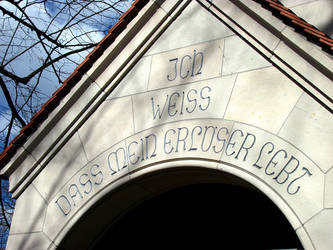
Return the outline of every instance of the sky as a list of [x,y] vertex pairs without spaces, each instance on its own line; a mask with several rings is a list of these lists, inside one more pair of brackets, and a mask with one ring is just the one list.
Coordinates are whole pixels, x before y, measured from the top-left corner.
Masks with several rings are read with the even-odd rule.
[[[55,19],[54,25],[49,27],[49,30],[55,30],[60,26],[64,25],[67,17],[59,15],[55,18],[57,11],[57,6],[55,1],[49,0],[46,3],[46,9],[39,5],[33,5],[26,10],[30,17],[35,17],[36,22],[35,22],[39,29],[45,30],[49,22],[44,22],[39,20],[48,20]],[[45,52],[40,48],[36,48],[30,52],[32,53],[26,53],[17,60],[14,61],[11,65],[17,75],[21,76],[25,76],[34,68],[40,66],[40,58],[45,56]],[[44,70],[43,79],[38,87],[42,97],[42,102],[46,102],[50,97],[60,86],[59,82],[55,76]],[[3,22],[1,28],[2,35],[0,37],[0,61],[4,63],[6,46],[9,42],[15,23],[9,20],[8,22]],[[8,121],[11,117],[11,112],[8,106],[3,93],[0,88],[0,131],[4,129],[8,124]],[[97,43],[107,34],[107,30],[113,26],[116,21],[108,19],[108,13],[105,13],[105,17],[99,22],[107,24],[107,28],[104,31],[92,33],[87,37],[81,39],[90,39]],[[66,64],[63,69],[69,74],[72,73],[77,66],[89,52],[89,50],[78,55],[73,55],[69,58],[75,63]],[[33,42],[29,39],[30,35],[22,33],[15,42],[20,45],[29,46]],[[93,22],[85,24],[81,23],[81,28],[88,31],[100,28],[98,22]],[[78,34],[73,31],[68,31],[63,33],[60,39],[68,41]],[[1,1],[0,6],[4,7],[10,11],[15,12],[15,8],[10,4],[5,1]],[[120,9],[125,12],[130,6],[133,1],[131,0],[119,6]],[[11,134],[10,141],[19,133],[20,129],[16,126]],[[15,96],[15,87],[12,85],[7,85],[12,95]],[[11,199],[10,193],[4,193],[3,196],[7,199]],[[3,151],[2,145],[0,142],[0,152]],[[3,247],[4,242],[0,242],[0,247]],[[8,238],[8,230],[4,235]],[[8,187],[8,181],[4,184]],[[7,31],[8,37],[4,35]],[[35,0],[28,0],[30,3]],[[24,0],[22,3],[28,1]]]
[[[47,0],[45,6],[41,4],[31,5],[26,11],[31,19],[34,20],[37,27],[42,30],[48,29],[51,32],[66,24],[67,15],[56,15],[59,9],[64,7],[59,3],[65,1],[57,1]],[[90,22],[80,22],[79,27],[81,30],[90,31],[98,29],[103,29],[99,32],[89,33],[89,36],[82,37],[78,37],[80,30],[68,30],[64,31],[60,38],[63,41],[70,41],[74,37],[82,41],[91,40],[97,43],[104,37],[108,30],[114,25],[115,20],[110,20],[111,12],[103,12],[106,14],[100,19],[95,19]],[[25,76],[33,70],[41,65],[41,60],[45,58],[46,54],[41,47],[36,47],[28,53],[25,53],[11,63],[11,67],[18,76]],[[42,99],[40,105],[47,101],[50,97],[60,86],[58,80],[54,74],[44,71],[41,82],[38,87]],[[6,44],[10,41],[15,25],[14,21],[2,22],[2,34],[0,37],[0,51],[0,59],[2,62],[10,57],[5,57]],[[0,89],[0,132],[8,124],[8,120],[11,116],[11,112],[8,107],[3,94]],[[72,55],[69,59],[73,61],[61,66],[61,68],[69,74],[73,72],[77,65],[81,63],[89,51],[85,51],[79,55]],[[22,46],[30,46],[32,42],[31,38],[31,34],[22,32],[17,32],[17,39],[12,42]],[[17,11],[13,6],[5,1],[1,1],[0,5],[13,12]],[[133,1],[128,1],[118,6],[122,11],[126,11],[130,6]],[[15,88],[12,84],[9,88],[12,95],[15,96]],[[13,139],[20,131],[16,128],[10,139]],[[86,11],[83,15],[88,15],[92,12]],[[54,19],[53,23],[49,27],[49,21]],[[90,8],[98,11],[98,6]],[[30,0],[24,0],[22,4],[27,1],[34,2]],[[86,1],[80,1],[85,5]],[[11,52],[16,53],[15,48]],[[79,8],[79,6],[74,6],[74,8]],[[4,149],[0,148],[0,152]],[[17,16],[20,14],[16,12]]]

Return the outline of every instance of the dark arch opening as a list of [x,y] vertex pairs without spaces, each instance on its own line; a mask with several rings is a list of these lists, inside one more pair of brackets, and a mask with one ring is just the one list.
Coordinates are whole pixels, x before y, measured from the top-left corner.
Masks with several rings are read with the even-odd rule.
[[184,247],[188,248],[202,246],[206,248],[239,249],[303,249],[301,244],[295,232],[285,217],[272,201],[263,194],[257,191],[237,186],[224,184],[208,184],[198,184],[181,187],[161,194],[144,202],[127,213],[108,229],[92,249],[108,249],[113,246],[130,247],[152,247],[156,248],[165,247]]

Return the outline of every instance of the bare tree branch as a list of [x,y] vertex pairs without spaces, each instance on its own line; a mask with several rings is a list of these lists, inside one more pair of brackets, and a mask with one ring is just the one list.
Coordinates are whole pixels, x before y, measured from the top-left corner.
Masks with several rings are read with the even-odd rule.
[[51,38],[53,37],[51,37],[44,32],[40,30],[35,26],[30,24],[22,19],[17,17],[15,14],[5,9],[4,7],[0,6],[0,11],[2,11],[3,15],[7,15],[9,16],[20,23],[20,24],[24,25],[30,29],[31,30],[35,32],[37,33],[35,34],[42,36],[46,39],[52,43],[53,43],[60,47],[64,47],[63,46],[62,44],[57,42],[58,41]]
[[22,117],[21,117],[17,111],[15,106],[11,99],[10,94],[1,76],[0,79],[0,86],[3,92],[10,109],[14,118],[16,118],[20,123],[23,128],[26,124]]

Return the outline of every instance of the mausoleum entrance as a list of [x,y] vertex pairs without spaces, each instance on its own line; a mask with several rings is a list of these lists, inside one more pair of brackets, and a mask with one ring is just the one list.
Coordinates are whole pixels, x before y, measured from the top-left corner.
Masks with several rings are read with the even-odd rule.
[[[85,231],[90,230],[94,232],[96,238],[89,244],[91,249],[107,249],[110,244],[125,247],[201,247],[231,247],[235,249],[303,249],[301,244],[294,230],[280,209],[264,194],[254,186],[239,178],[232,175],[211,170],[194,168],[177,169],[155,173],[139,178],[136,185],[142,185],[149,189],[156,189],[160,193],[144,199],[121,212],[111,220],[108,225],[97,233],[93,223],[88,223],[90,214],[97,214],[93,212],[88,212],[87,220],[74,228],[65,241],[65,245],[69,244],[78,245],[84,240],[76,232],[82,232],[84,225],[90,225]],[[106,196],[97,209],[100,215],[110,212],[115,208],[110,205],[110,200],[117,196],[117,191],[115,197],[111,194]],[[119,192],[126,193],[126,187]],[[183,179],[183,183],[179,180]]]

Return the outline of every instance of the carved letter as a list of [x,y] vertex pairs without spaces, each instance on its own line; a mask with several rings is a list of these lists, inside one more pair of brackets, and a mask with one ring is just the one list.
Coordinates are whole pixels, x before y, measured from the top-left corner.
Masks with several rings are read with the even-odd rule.
[[271,146],[271,150],[269,150],[268,149],[267,154],[269,154],[274,150],[274,146],[273,143],[269,142],[268,142],[266,143],[265,143],[261,149],[257,160],[253,165],[254,166],[260,169],[262,168],[262,167],[258,165],[259,160],[260,160],[264,149],[265,149],[267,148],[265,147],[270,145]]
[[[299,165],[299,161],[293,156],[292,155],[290,159],[282,169],[278,175],[274,178],[272,179],[276,180],[277,183],[281,184],[285,183],[288,179],[290,175],[291,174],[297,169]],[[294,161],[296,165],[289,171],[286,170],[287,166],[292,165],[290,164]],[[285,173],[286,174],[282,180],[279,180],[279,177],[283,174],[281,173]]]
[[[99,169],[99,165],[95,164],[91,166],[90,171],[91,175],[97,179],[94,183],[96,185],[100,185],[102,183],[103,179],[103,174],[101,170],[100,171]],[[95,169],[99,170],[98,172],[94,171],[94,169]]]
[[287,152],[284,150],[280,150],[276,152],[267,165],[265,169],[265,173],[268,175],[273,175],[275,172],[274,171],[270,172],[268,172],[268,169],[271,163],[273,166],[274,169],[275,167],[278,162],[275,162],[273,161],[275,158],[279,153],[283,153],[284,155],[285,160],[287,157]]
[[241,130],[237,129],[238,130],[233,131],[228,142],[225,152],[226,155],[229,156],[233,155],[235,152],[234,150],[232,153],[228,153],[229,146],[232,145],[232,148],[234,148],[234,145],[237,143],[235,142],[232,143],[231,141],[236,132],[240,132],[242,138],[243,136],[243,132]]
[[225,145],[226,139],[227,138],[222,138],[218,135],[220,135],[220,131],[225,130],[225,132],[226,130],[225,135],[228,135],[229,133],[228,129],[225,127],[223,127],[219,129],[217,133],[217,139],[220,143],[221,140],[223,143],[220,150],[216,150],[216,146],[214,144],[213,149],[215,153],[220,153],[223,149]]
[[[78,193],[80,196],[82,200],[83,197],[78,188],[76,184],[71,184],[68,191],[69,194],[72,199],[74,206],[76,206],[75,200],[74,199],[77,195]],[[74,189],[74,193],[70,191],[73,191]]]
[[131,153],[131,146],[134,144],[136,144],[137,146],[138,142],[134,141],[132,142],[128,145],[128,156],[129,162],[133,165],[134,165],[139,161],[140,157],[138,156],[137,156],[135,161],[133,162],[131,158],[134,156],[135,156],[135,152],[133,153]]
[[[238,159],[238,157],[242,149],[245,149],[246,153],[245,151],[245,157],[244,155],[243,161],[246,161],[246,158],[248,154],[248,150],[253,147],[253,146],[255,143],[256,139],[255,135],[248,133],[247,134],[237,154],[235,157],[235,159]],[[251,136],[252,140],[252,141],[248,147],[245,147],[245,144],[247,140],[247,138],[250,138]]]
[[190,93],[193,92],[194,92],[196,96],[197,92],[197,90],[193,89],[192,89],[188,91],[187,96],[187,101],[188,99],[189,103],[194,102],[194,103],[193,107],[191,111],[190,110],[187,106],[186,109],[186,110],[188,113],[192,113],[196,108],[197,104],[197,99],[195,98],[192,99],[190,96]]
[[[178,96],[176,100],[178,99],[179,96],[180,98],[180,94],[177,92],[173,92],[175,93],[172,93],[169,100],[168,111],[169,116],[172,117],[176,115],[178,111],[177,111],[176,107],[177,101],[176,101],[172,104],[171,104],[173,97],[173,96],[177,95]],[[175,109],[174,113],[171,113],[172,108],[173,109]]]
[[156,156],[157,140],[157,138],[155,134],[151,134],[145,137],[146,141],[145,139],[146,145],[146,159],[148,159],[148,152],[150,147],[151,149],[149,142],[149,138],[153,138],[153,141],[154,149],[152,153],[149,158],[152,158]]
[[169,81],[172,81],[176,79],[177,75],[177,66],[178,58],[173,58],[175,59],[171,59],[169,60],[170,62],[175,61],[175,67],[174,65],[175,73],[173,78],[172,79],[168,73],[167,78]]
[[[83,174],[79,177],[79,181],[82,186],[86,187],[88,184],[88,187],[85,191],[84,189],[84,193],[89,194],[91,192],[92,188],[92,184],[88,174],[85,173]],[[83,180],[83,178],[86,178],[86,180]]]
[[[125,149],[121,147],[115,151],[110,153],[108,157],[108,162],[109,168],[111,171],[111,175],[115,174],[116,173],[122,169],[127,167],[126,160],[126,156]],[[123,161],[122,168],[120,168],[121,163],[120,165],[118,154],[119,151],[122,151],[123,153]],[[113,164],[111,164],[111,158],[113,155],[115,160],[116,166],[116,168],[113,168]]]
[[155,120],[158,114],[158,118],[161,119],[162,116],[165,108],[168,101],[169,96],[167,94],[166,99],[161,113],[160,109],[160,105],[158,104],[156,105],[157,109],[156,107],[156,113],[155,111],[154,98],[152,97],[151,99],[152,103],[152,107],[153,119]]
[[65,195],[61,195],[55,202],[64,215],[67,216],[71,211],[71,205],[69,201]]
[[300,187],[301,186],[297,186],[296,191],[292,192],[290,192],[290,190],[291,186],[295,183],[294,182],[300,179],[307,174],[309,175],[307,176],[311,176],[312,174],[307,168],[303,167],[302,170],[305,170],[304,174],[296,178],[292,181],[290,183],[287,188],[287,192],[291,195],[294,195],[299,191]]
[[[207,152],[210,148],[212,144],[213,139],[215,135],[215,131],[217,128],[218,127],[209,126],[205,126],[205,132],[204,132],[201,146],[201,150],[204,152]],[[212,134],[210,138],[210,141],[208,146],[207,149],[204,149],[204,144],[207,133],[207,132],[209,128],[213,129]]]
[[180,66],[180,77],[183,79],[187,78],[189,74],[190,71],[188,70],[187,69],[186,74],[184,77],[182,74],[183,67],[183,63],[185,58],[189,58],[190,61],[191,59],[192,58],[188,55],[186,55],[182,58]]
[[[182,141],[183,143],[183,151],[187,150],[186,149],[186,143],[185,141],[188,135],[188,129],[185,127],[180,127],[182,128],[178,128],[177,142],[176,147],[176,151],[174,152],[178,152],[179,142]],[[185,130],[186,132],[185,137],[184,135],[182,139],[181,140],[180,135],[182,130]]]
[[171,145],[171,141],[170,139],[167,143],[167,136],[170,131],[173,132],[174,135],[176,132],[174,129],[168,129],[170,130],[166,131],[164,138],[164,151],[166,154],[170,154],[174,149],[174,148],[172,145],[170,151],[167,151],[166,149],[166,145]]
[[192,129],[191,136],[191,145],[189,151],[196,151],[197,149],[197,147],[193,147],[194,143],[194,132],[196,128],[199,128],[200,129],[198,133],[197,134],[197,135],[201,135],[202,131],[202,130],[201,126],[196,126]]
[[[202,73],[201,70],[202,69],[204,56],[202,52],[196,53],[196,50],[194,50],[193,61],[192,69],[192,73],[191,76],[193,77],[194,75],[198,75]],[[196,65],[196,58],[199,54],[200,58],[200,64],[199,68],[195,74],[194,73],[197,63]]]
[[203,93],[204,90],[207,89],[208,89],[208,92],[211,92],[211,88],[208,86],[206,86],[202,88],[200,92],[200,96],[202,100],[208,99],[207,100],[207,102],[206,107],[203,107],[200,103],[199,108],[203,111],[207,110],[210,104],[210,96],[208,95],[204,96]]

